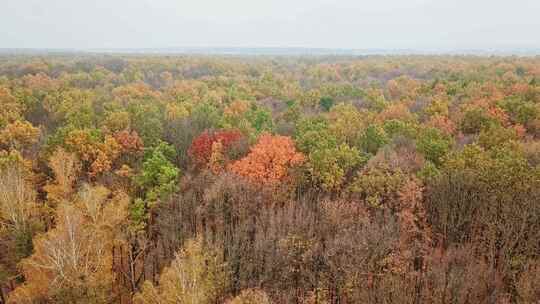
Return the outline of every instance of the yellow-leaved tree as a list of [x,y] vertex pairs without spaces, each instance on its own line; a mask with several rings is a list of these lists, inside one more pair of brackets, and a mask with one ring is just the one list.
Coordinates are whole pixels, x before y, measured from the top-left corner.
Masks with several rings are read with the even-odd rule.
[[226,304],[270,304],[272,303],[269,297],[263,290],[257,289],[247,289],[242,291],[239,295],[232,299],[226,302]]
[[135,296],[134,300],[136,304],[172,304],[179,303],[202,304],[217,303],[216,301],[222,296],[228,285],[228,275],[226,266],[220,258],[216,251],[204,246],[201,238],[193,240],[188,240],[181,251],[176,256],[169,267],[165,268],[159,279],[159,285],[155,286],[147,280],[144,284],[141,292]]
[[28,148],[32,145],[38,142],[39,137],[41,133],[40,129],[33,126],[30,122],[18,120],[14,122],[6,125],[0,132],[0,145],[4,146],[10,149],[16,149],[22,151]]
[[121,225],[126,220],[129,197],[123,193],[117,193],[111,196],[110,192],[106,187],[84,185],[73,203],[65,202],[58,206],[56,217],[57,224],[55,228],[41,235],[36,236],[34,240],[34,253],[20,264],[26,281],[9,295],[8,303],[39,303],[43,302],[62,303],[110,303],[111,288],[114,277],[112,270],[112,254],[111,247],[119,235]]
[[8,280],[17,276],[17,265],[20,260],[31,254],[31,241],[34,234],[41,226],[40,216],[41,209],[36,202],[35,177],[31,169],[31,163],[23,158],[18,151],[14,150],[9,152],[5,151],[0,151],[0,284]]
[[5,151],[0,151],[0,229],[13,229],[19,231],[25,226],[36,208],[35,197],[36,199],[36,193],[33,182],[33,174],[31,171],[31,164],[20,155],[15,149],[9,152]]
[[58,148],[49,159],[48,165],[51,169],[54,175],[54,180],[48,182],[44,189],[47,193],[47,199],[52,205],[56,205],[64,200],[68,200],[74,191],[74,187],[81,169],[81,164],[78,158],[74,153],[70,153],[61,148]]

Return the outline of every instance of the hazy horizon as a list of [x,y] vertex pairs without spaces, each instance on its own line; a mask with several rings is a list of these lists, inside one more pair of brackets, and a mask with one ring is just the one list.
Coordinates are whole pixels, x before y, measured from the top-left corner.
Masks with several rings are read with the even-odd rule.
[[40,49],[150,49],[177,48],[302,48],[409,50],[428,51],[491,50],[517,51],[527,49],[540,49],[540,39],[536,32],[540,25],[540,18],[535,17],[540,11],[540,1],[526,0],[507,1],[501,0],[452,1],[424,0],[401,1],[397,0],[364,1],[342,0],[338,1],[324,0],[313,1],[299,0],[293,3],[283,0],[266,0],[258,1],[240,0],[224,1],[204,0],[193,1],[157,0],[110,1],[54,0],[49,1],[29,0],[4,0],[0,14],[0,26],[5,30],[0,33],[0,48],[17,49],[21,48]]

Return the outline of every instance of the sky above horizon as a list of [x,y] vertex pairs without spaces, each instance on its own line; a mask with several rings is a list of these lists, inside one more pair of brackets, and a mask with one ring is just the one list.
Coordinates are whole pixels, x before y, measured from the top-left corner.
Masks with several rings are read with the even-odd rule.
[[121,48],[217,47],[283,47],[381,49],[444,49],[448,50],[475,49],[540,48],[540,0],[293,0],[51,0],[0,0],[0,48],[72,48],[76,49]]

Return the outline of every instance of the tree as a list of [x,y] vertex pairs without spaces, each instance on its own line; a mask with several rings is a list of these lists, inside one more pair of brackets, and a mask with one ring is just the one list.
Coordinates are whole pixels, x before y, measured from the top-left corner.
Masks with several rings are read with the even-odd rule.
[[376,112],[380,112],[385,109],[388,105],[388,102],[384,96],[384,94],[382,90],[378,89],[373,89],[373,88],[369,90],[368,90],[366,94],[366,105],[369,110]]
[[249,123],[246,118],[246,114],[249,110],[249,106],[250,106],[249,102],[241,100],[237,100],[232,102],[225,107],[223,112],[223,116],[221,124],[227,128],[237,128],[244,131],[248,131],[251,126],[247,126]]
[[191,124],[191,126],[197,134],[207,129],[213,129],[219,127],[220,115],[220,111],[214,104],[207,102],[196,103],[193,108],[189,117]]
[[384,121],[383,128],[389,138],[394,140],[399,137],[404,138],[410,138],[408,139],[416,138],[418,131],[418,125],[412,123],[394,119]]
[[516,286],[517,292],[519,296],[520,302],[518,303],[532,303],[540,301],[540,262],[532,260],[524,267],[524,271],[519,275]]
[[526,125],[531,122],[536,118],[537,118],[540,112],[536,104],[532,102],[523,100],[515,97],[511,97],[504,100],[500,102],[500,106],[509,114],[512,121],[524,125]]
[[3,127],[8,124],[16,121],[22,118],[24,108],[11,93],[7,88],[0,87],[0,105],[2,106],[2,110],[0,116],[0,127]]
[[307,168],[315,182],[321,184],[324,190],[329,191],[335,191],[340,190],[347,177],[356,166],[357,166],[368,159],[361,156],[359,151],[355,148],[352,148],[345,144],[342,144],[335,148],[315,150],[308,155],[308,161]]
[[215,137],[209,132],[205,131],[193,140],[191,145],[188,151],[188,153],[193,160],[194,160],[196,164],[200,166],[205,165],[208,161],[212,152],[212,146],[215,141]]
[[110,191],[100,186],[96,187],[84,186],[74,203],[64,203],[58,207],[56,216],[57,224],[55,228],[39,236],[34,239],[34,253],[22,262],[22,270],[26,279],[25,283],[10,294],[9,303],[34,303],[42,301],[52,301],[56,303],[110,303],[110,290],[113,278],[111,246],[118,236],[117,234],[127,215],[128,197],[120,193],[109,199]]
[[438,116],[444,116],[442,117],[448,116],[449,112],[449,103],[446,101],[438,98],[431,101],[424,110],[425,114],[431,116],[429,117]]
[[315,262],[315,244],[314,240],[305,238],[291,233],[282,238],[278,242],[278,252],[283,261],[284,268],[282,272],[282,282],[284,290],[292,289],[297,293],[301,286],[309,285],[310,274],[309,267]]
[[95,126],[96,115],[94,112],[93,103],[96,95],[90,90],[81,90],[77,88],[69,88],[65,90],[57,90],[47,93],[43,100],[43,106],[48,113],[54,124],[67,125],[77,128],[91,128]]
[[134,298],[135,304],[160,304],[193,303],[205,304],[216,303],[218,299],[222,296],[228,285],[228,277],[226,266],[220,259],[217,253],[210,248],[204,248],[201,238],[187,241],[181,251],[177,253],[170,266],[165,268],[159,278],[159,285],[155,286],[150,282],[145,282],[140,292]]
[[384,208],[395,211],[398,209],[399,203],[399,192],[407,180],[407,176],[400,170],[392,170],[385,166],[377,167],[373,167],[367,166],[365,169],[358,173],[358,175],[352,183],[349,190],[358,195],[360,199],[364,201],[370,206],[377,208]]
[[34,127],[30,122],[18,120],[5,126],[5,128],[0,131],[0,144],[10,148],[19,150],[21,151],[33,144],[37,143],[41,132],[39,128]]
[[404,100],[414,99],[417,95],[420,84],[417,80],[413,79],[406,75],[403,75],[388,81],[387,86],[391,98],[396,99],[406,99]]
[[266,293],[262,290],[256,289],[245,289],[237,296],[235,298],[228,301],[224,304],[270,304],[272,303],[270,299]]
[[423,186],[419,180],[413,177],[407,180],[401,187],[398,192],[399,210],[397,214],[400,233],[398,252],[394,257],[394,271],[402,273],[406,275],[415,276],[421,271],[422,265],[420,264],[424,256],[430,251],[432,235],[430,227],[428,223],[423,198]]
[[462,118],[460,122],[460,130],[465,134],[474,134],[479,132],[483,129],[491,125],[495,121],[490,117],[489,117],[485,110],[480,108],[473,108],[465,111]]
[[224,148],[223,146],[225,146],[220,142],[222,141],[217,141],[212,144],[212,150],[208,164],[209,169],[215,174],[219,174],[219,173],[223,172],[224,168],[225,168],[226,160],[225,156],[223,152]]
[[380,113],[379,113],[377,117],[378,121],[382,122],[393,119],[411,122],[415,120],[414,116],[406,105],[402,103],[396,103],[387,107]]
[[465,303],[473,299],[484,302],[492,299],[496,302],[504,302],[509,300],[505,298],[506,292],[496,270],[490,267],[483,259],[479,259],[475,257],[474,250],[469,244],[464,244],[460,246],[452,246],[446,250],[434,249],[432,253],[426,257],[426,265],[424,288],[422,288],[420,300],[438,304],[447,303]]
[[425,158],[430,161],[437,165],[441,163],[443,156],[448,153],[452,145],[452,139],[437,129],[433,128],[428,128],[421,131],[419,137],[417,141],[417,147],[420,152],[424,154]]
[[49,182],[44,188],[47,193],[47,199],[53,206],[69,199],[74,190],[74,188],[81,170],[81,165],[76,155],[68,152],[61,148],[58,148],[50,158],[48,165],[51,169],[54,175],[54,180]]
[[385,145],[389,142],[387,135],[383,128],[379,126],[375,125],[369,125],[365,130],[360,140],[360,144],[364,151],[368,153],[376,154],[379,149],[380,148]]
[[319,104],[322,109],[327,112],[331,109],[334,104],[334,100],[330,97],[321,97],[320,100]]
[[501,126],[493,126],[488,128],[481,131],[478,137],[478,144],[487,149],[495,148],[496,147],[500,147],[503,145],[508,144],[514,141],[518,140],[519,136],[517,131],[513,128],[505,128]]
[[206,166],[210,160],[212,153],[212,148],[218,141],[221,145],[222,153],[226,153],[232,146],[238,143],[244,136],[237,130],[220,130],[216,132],[211,132],[207,130],[193,140],[192,144],[188,152],[190,156],[195,162],[197,166],[202,167]]
[[329,129],[329,123],[322,117],[317,116],[303,119],[298,122],[296,128],[295,141],[298,147],[298,149],[304,153],[309,153],[313,151],[325,148],[333,148],[337,146],[337,140],[336,138]]
[[251,148],[251,152],[244,158],[230,165],[230,170],[235,173],[248,179],[258,183],[269,184],[282,182],[288,179],[290,169],[303,163],[305,158],[302,153],[297,152],[293,142],[289,137],[281,136],[273,136],[269,134],[262,134],[257,143]]
[[[451,153],[443,164],[439,176],[427,183],[427,215],[435,233],[440,233],[442,246],[465,242],[473,244],[480,255],[505,276],[511,276],[511,270],[516,268],[529,256],[538,250],[540,214],[537,207],[540,195],[538,188],[540,171],[532,169],[518,151],[514,151],[509,146],[486,151],[478,145],[466,145],[462,151]],[[530,227],[527,233],[522,232],[523,227]]]
[[365,128],[368,115],[357,110],[357,108],[351,104],[340,103],[332,108],[328,115],[328,127],[332,134],[335,136],[339,143],[346,143],[351,146],[357,145],[362,131]]
[[83,165],[89,176],[93,178],[99,175],[109,171],[113,168],[113,164],[121,154],[123,148],[112,135],[108,135],[103,136],[99,130],[93,129],[76,129],[69,132],[65,139],[65,145],[68,151],[76,153],[79,158],[83,163]]
[[130,114],[126,111],[112,111],[107,113],[105,118],[102,122],[102,128],[110,132],[119,132],[123,130],[127,130],[131,128],[131,123]]
[[8,152],[0,151],[0,244],[0,282],[5,282],[7,277],[17,276],[17,265],[21,259],[26,257],[32,253],[32,238],[36,232],[42,229],[41,220],[44,215],[36,199],[37,194],[36,192],[35,177],[29,165],[29,162],[23,159],[19,153],[15,151]]
[[19,153],[15,151],[10,152],[0,151],[0,229],[8,227],[17,231],[23,230],[28,222],[32,218],[32,214],[36,212],[37,207],[36,200],[36,193],[32,178],[32,174],[27,161],[25,161]]
[[445,135],[450,136],[454,134],[456,130],[456,127],[453,121],[448,118],[448,117],[440,115],[433,115],[427,123],[428,126],[434,128],[438,129],[445,134]]
[[144,157],[142,170],[139,175],[135,176],[135,181],[140,188],[144,191],[144,197],[147,201],[152,202],[165,198],[177,189],[177,184],[180,171],[172,162],[176,156],[176,152],[173,147],[164,142],[161,142],[146,152]]
[[151,103],[149,104],[145,103],[143,104],[135,104],[129,108],[131,116],[131,125],[132,127],[142,139],[145,146],[153,146],[160,143],[158,142],[162,137],[164,132],[163,119],[163,110],[159,108],[156,103]]
[[122,151],[125,153],[138,153],[142,151],[144,147],[143,141],[135,130],[130,132],[127,130],[123,130],[114,133],[114,137],[116,141],[121,147]]
[[259,107],[253,106],[246,114],[246,116],[251,125],[254,129],[256,135],[260,134],[264,132],[271,132],[273,128],[273,124],[271,112],[269,110]]

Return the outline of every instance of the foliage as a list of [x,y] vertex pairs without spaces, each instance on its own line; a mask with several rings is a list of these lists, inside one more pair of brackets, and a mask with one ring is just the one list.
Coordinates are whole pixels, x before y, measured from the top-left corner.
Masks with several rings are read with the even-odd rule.
[[74,191],[75,185],[81,170],[81,165],[79,159],[75,154],[66,152],[63,148],[58,148],[50,158],[48,165],[51,169],[55,179],[44,187],[45,192],[47,192],[47,198],[49,202],[54,205],[62,202],[68,199]]
[[513,122],[518,123],[525,125],[537,118],[539,114],[539,110],[537,106],[533,102],[520,100],[519,98],[511,97],[504,100],[499,103],[502,109],[509,113],[510,117]]
[[54,91],[46,95],[43,101],[44,107],[49,114],[52,120],[62,125],[68,125],[77,128],[90,128],[94,127],[96,117],[93,106],[93,100],[96,96],[91,91],[72,88],[71,89],[59,91]]
[[327,112],[331,109],[334,104],[334,100],[330,97],[321,97],[320,100],[319,104],[322,109]]
[[90,177],[94,177],[100,174],[110,171],[113,167],[113,163],[119,156],[122,148],[113,136],[109,135],[102,136],[101,132],[99,130],[89,129],[76,129],[69,132],[65,139],[65,145],[68,151],[75,153],[83,163],[85,168],[87,168]]
[[264,109],[259,107],[252,107],[246,114],[248,120],[250,124],[254,129],[256,135],[260,134],[264,132],[271,132],[273,128],[273,124],[272,117],[270,111]]
[[352,146],[357,145],[359,140],[359,135],[365,126],[368,115],[357,110],[353,105],[341,103],[332,108],[332,109],[328,114],[329,130],[336,138],[340,143],[346,143]]
[[28,161],[24,160],[18,152],[14,151],[7,153],[1,150],[0,155],[0,241],[2,245],[0,249],[0,281],[7,280],[8,277],[16,276],[18,271],[17,265],[21,260],[32,253],[32,239],[37,232],[43,229],[42,224],[43,210],[37,201],[37,194],[35,188],[34,176],[29,167]]
[[131,120],[132,128],[142,137],[143,143],[147,146],[153,146],[158,144],[159,140],[162,136],[164,131],[162,115],[162,110],[154,105],[143,104],[141,105],[136,105],[131,108]]
[[[428,204],[429,208],[428,213],[435,231],[441,233],[445,243],[473,242],[480,250],[479,254],[485,257],[491,263],[497,263],[507,276],[510,269],[514,269],[517,260],[524,259],[537,250],[536,243],[540,237],[538,233],[521,234],[517,232],[524,226],[535,227],[540,216],[536,207],[538,195],[537,187],[539,170],[531,170],[522,156],[508,147],[498,148],[488,152],[476,145],[465,146],[463,151],[454,153],[446,160],[440,175],[429,186]],[[501,244],[497,250],[492,244]]]
[[104,55],[73,54],[0,56],[0,290],[0,302],[19,303],[224,303],[534,303],[539,301],[538,274],[540,255],[540,140],[540,58],[523,56],[325,56],[321,57]]
[[109,291],[113,278],[110,271],[112,259],[110,250],[118,228],[125,218],[127,203],[126,196],[120,194],[108,201],[109,191],[103,187],[88,187],[83,188],[74,204],[62,204],[57,211],[58,224],[55,228],[37,237],[34,241],[34,252],[32,256],[22,262],[23,272],[27,281],[15,290],[8,300],[14,303],[33,303],[49,299],[57,303],[71,303],[75,301],[82,303],[107,303]]
[[24,121],[16,121],[13,123],[11,123],[5,126],[5,128],[0,131],[0,144],[13,149],[22,150],[28,147],[33,144],[37,143],[40,135],[40,130],[32,125],[31,123]]
[[27,161],[16,151],[12,151],[8,153],[4,151],[0,151],[0,233],[7,230],[16,235],[23,235],[30,232],[34,229],[34,225],[39,215],[39,206],[36,201],[37,192],[36,194],[34,176],[30,169]]
[[218,142],[222,145],[222,152],[226,152],[235,144],[242,139],[242,135],[239,131],[235,130],[220,130],[216,132],[211,132],[207,130],[200,135],[194,139],[188,152],[194,161],[197,165],[202,167],[208,164],[210,160],[212,153],[213,145]]
[[145,152],[145,156],[143,161],[141,173],[135,177],[135,181],[140,188],[144,191],[144,197],[150,202],[165,198],[173,193],[177,187],[178,179],[180,171],[172,162],[176,156],[176,152],[173,147],[164,142],[161,142],[153,148]]
[[308,159],[308,169],[313,179],[322,185],[323,189],[327,191],[336,191],[340,189],[348,176],[356,166],[367,160],[366,158],[361,156],[360,152],[356,148],[352,148],[345,144],[341,144],[335,148],[317,150],[309,154]]
[[367,202],[370,206],[378,208],[383,207],[395,209],[398,199],[399,191],[406,181],[407,177],[404,173],[399,170],[395,171],[384,168],[369,168],[369,167],[358,174],[358,175],[351,185],[350,190],[358,195],[363,200]]
[[388,137],[384,129],[377,125],[369,125],[365,130],[360,140],[360,145],[365,152],[373,154],[376,154],[378,150],[389,142]]
[[135,130],[130,132],[126,130],[122,130],[114,133],[114,138],[119,145],[120,145],[121,149],[124,153],[138,153],[142,151],[144,147],[143,141],[139,136]]
[[463,133],[468,134],[472,134],[480,132],[481,130],[490,126],[494,121],[489,117],[484,109],[478,108],[474,108],[465,111],[462,119],[460,122],[460,129]]
[[430,120],[427,124],[430,127],[438,129],[446,135],[449,136],[453,135],[456,131],[456,127],[453,121],[448,118],[449,117],[438,115],[434,115],[436,116],[432,116]]
[[2,106],[2,110],[0,116],[0,127],[3,127],[9,123],[13,123],[21,118],[24,108],[22,104],[17,101],[17,100],[11,93],[7,88],[0,87],[0,105]]
[[413,124],[400,120],[393,119],[391,120],[386,120],[383,125],[383,129],[390,138],[402,137],[409,138],[415,138],[418,132],[417,127]]
[[518,133],[515,129],[511,128],[504,128],[500,126],[495,126],[481,131],[478,137],[478,144],[487,149],[489,149],[502,146],[511,142],[518,140]]
[[209,250],[203,246],[202,240],[198,239],[187,241],[182,250],[176,254],[174,259],[169,267],[164,270],[160,277],[158,287],[147,281],[144,284],[141,292],[135,296],[135,303],[139,303],[143,304],[150,303],[197,303],[206,304],[215,303],[226,289],[228,282],[227,272],[224,264],[220,260],[216,252]]
[[286,181],[290,176],[290,169],[303,163],[305,158],[302,153],[297,152],[293,142],[289,137],[281,136],[273,136],[269,134],[262,134],[256,145],[252,147],[250,153],[244,158],[234,163],[229,167],[232,172],[258,183],[269,184]]
[[328,122],[323,117],[314,117],[300,120],[297,125],[296,130],[296,136],[295,141],[299,150],[306,153],[320,149],[337,147],[337,140],[330,131]]
[[268,296],[264,291],[256,289],[246,289],[241,292],[238,296],[231,300],[226,302],[226,304],[270,304],[271,302],[270,298]]
[[436,164],[440,164],[443,157],[449,152],[452,145],[452,142],[450,138],[437,129],[433,128],[427,128],[421,131],[417,143],[417,147],[419,151],[423,153],[426,159]]

